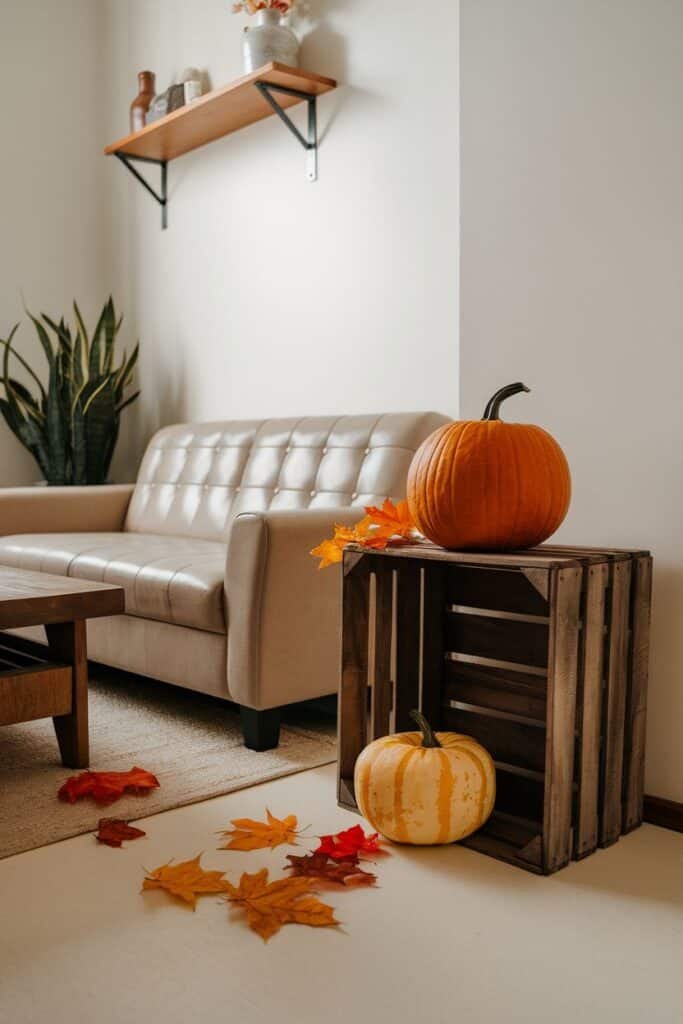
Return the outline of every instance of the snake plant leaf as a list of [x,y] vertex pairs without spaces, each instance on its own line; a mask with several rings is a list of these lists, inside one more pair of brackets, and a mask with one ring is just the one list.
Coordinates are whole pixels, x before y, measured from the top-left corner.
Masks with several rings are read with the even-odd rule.
[[99,483],[106,483],[107,464],[112,427],[117,421],[115,394],[110,376],[105,376],[84,405],[84,416],[86,424],[87,447],[86,452],[86,465],[88,480]]
[[55,358],[55,353],[49,336],[45,328],[41,322],[28,311],[29,317],[32,321],[35,327],[45,355],[49,365],[51,368]]
[[87,329],[77,303],[74,299],[73,305],[74,313],[78,332],[81,334],[83,340],[83,344],[86,356],[88,356],[90,344]]
[[141,392],[139,389],[115,407],[117,414],[120,414],[122,410],[134,402],[139,396]]
[[120,400],[126,387],[130,382],[135,367],[138,360],[139,352],[139,343],[136,343],[135,347],[127,361],[125,355],[118,372],[116,376],[115,386]]
[[86,444],[85,422],[80,404],[76,402],[71,413],[70,422],[71,460],[72,484],[77,485],[88,484],[87,473]]
[[7,339],[0,338],[0,344],[10,350],[11,354],[20,364],[32,378],[37,385],[41,393],[42,399],[47,396],[41,381],[24,358],[12,346],[12,340],[20,324],[16,324],[12,329]]
[[107,360],[113,357],[113,352],[109,350],[114,348],[116,321],[112,299],[110,297],[104,307],[101,314],[90,345],[88,375],[93,378],[107,371]]
[[105,350],[103,372],[110,373],[112,368],[115,351],[115,344],[116,338],[120,325],[117,321],[112,297],[110,296],[105,308],[106,313],[104,326],[105,336]]
[[39,423],[45,423],[45,416],[37,402],[28,389],[19,381],[14,378],[9,378],[9,383],[16,398],[26,409],[26,413],[34,418]]
[[64,484],[67,480],[67,442],[60,384],[60,372],[59,363],[56,358],[50,369],[46,415],[46,426],[50,466],[49,474],[45,477],[50,484]]

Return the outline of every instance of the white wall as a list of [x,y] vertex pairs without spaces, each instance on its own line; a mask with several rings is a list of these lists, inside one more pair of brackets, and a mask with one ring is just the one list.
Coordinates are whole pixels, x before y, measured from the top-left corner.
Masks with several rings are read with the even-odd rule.
[[563,444],[573,471],[575,498],[561,538],[573,542],[652,547],[656,560],[646,790],[661,796],[683,801],[683,455],[683,118],[683,5],[676,0],[463,0],[461,26],[462,266],[461,289],[461,391],[464,415],[479,416],[487,398],[498,385],[521,378],[534,392],[509,402],[507,417],[544,424]]
[[[212,418],[434,408],[454,415],[458,408],[458,4],[443,5],[438,32],[425,32],[425,13],[414,4],[397,14],[382,3],[365,0],[317,0],[302,49],[301,66],[338,78],[342,87],[319,102],[320,174],[317,183],[306,182],[304,152],[274,117],[171,163],[169,229],[162,233],[158,207],[112,158],[106,171],[111,199],[117,203],[113,220],[116,290],[135,314],[142,347],[141,379],[144,395],[129,434],[137,451],[157,424],[187,418]],[[207,68],[215,88],[241,75],[241,35],[246,18],[231,15],[228,0],[128,0],[109,0],[107,27],[112,138],[124,135],[138,69],[152,69],[162,90],[187,64]]]
[[[102,108],[100,43],[102,27],[99,4],[90,0],[21,0],[0,0],[0,108],[5,129],[0,167],[0,337],[6,337],[14,322],[24,320],[23,299],[32,312],[68,313],[73,298],[77,298],[88,318],[94,316],[107,297],[104,267],[106,244],[102,228],[103,167],[98,154]],[[0,418],[0,486],[33,482],[41,477],[40,470]],[[45,365],[32,329],[24,324],[16,338],[16,347],[43,371]]]

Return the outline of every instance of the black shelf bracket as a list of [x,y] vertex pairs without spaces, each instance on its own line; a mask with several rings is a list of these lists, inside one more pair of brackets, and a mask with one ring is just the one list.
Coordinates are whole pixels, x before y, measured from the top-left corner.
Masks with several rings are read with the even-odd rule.
[[[315,181],[317,177],[318,166],[317,155],[318,148],[317,125],[317,96],[303,91],[267,82],[257,81],[254,85],[276,114],[307,152],[306,176],[309,181]],[[307,138],[304,137],[287,113],[271,93],[281,93],[307,101],[308,113]]]
[[[166,229],[168,225],[167,211],[168,207],[167,174],[167,161],[139,156],[131,156],[118,150],[115,155],[155,200],[160,204],[162,213],[162,229]],[[161,174],[160,193],[157,192],[132,164],[132,160],[159,165]]]

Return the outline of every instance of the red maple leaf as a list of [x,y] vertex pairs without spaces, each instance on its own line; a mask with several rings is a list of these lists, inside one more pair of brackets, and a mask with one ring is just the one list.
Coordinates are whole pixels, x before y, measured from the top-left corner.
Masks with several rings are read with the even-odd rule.
[[101,818],[98,824],[98,831],[95,838],[100,842],[109,846],[120,848],[124,840],[132,840],[147,835],[144,831],[140,829],[129,825],[125,820],[113,818]]
[[65,781],[58,791],[59,798],[72,804],[83,797],[90,796],[99,804],[109,804],[121,797],[125,791],[141,794],[159,786],[158,780],[152,773],[134,766],[129,772],[96,772],[86,771],[77,776],[72,776]]
[[359,824],[346,830],[341,831],[335,835],[328,835],[320,837],[320,844],[314,853],[323,853],[337,861],[350,861],[357,860],[360,854],[367,853],[386,853],[380,846],[381,841],[377,833],[366,835]]
[[312,877],[322,883],[350,888],[375,885],[376,879],[375,875],[362,869],[359,865],[357,856],[353,860],[339,861],[331,859],[327,854],[318,852],[302,856],[287,855],[287,859],[290,863],[284,870],[291,870],[294,877]]

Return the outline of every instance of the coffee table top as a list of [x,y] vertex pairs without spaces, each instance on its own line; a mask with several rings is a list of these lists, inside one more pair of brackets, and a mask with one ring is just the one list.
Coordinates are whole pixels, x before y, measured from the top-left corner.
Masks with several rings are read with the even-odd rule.
[[125,612],[125,593],[123,587],[20,569],[0,566],[0,629],[5,629],[70,621],[119,614]]

